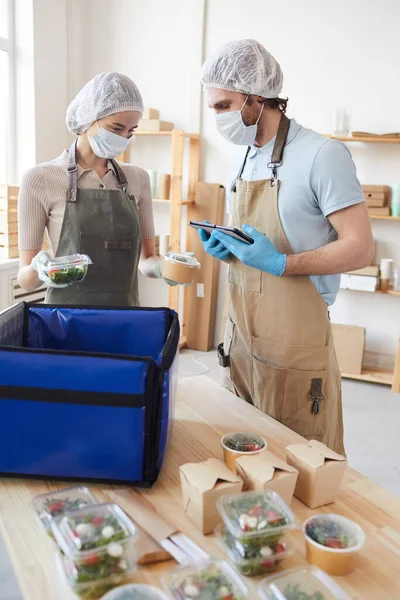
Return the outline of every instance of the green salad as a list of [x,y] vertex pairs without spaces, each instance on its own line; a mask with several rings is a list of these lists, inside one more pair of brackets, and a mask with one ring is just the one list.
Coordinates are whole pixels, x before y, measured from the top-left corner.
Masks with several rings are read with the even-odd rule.
[[277,544],[287,528],[294,526],[295,520],[290,510],[275,492],[249,492],[222,499],[220,507],[225,524],[241,545],[258,549],[265,545],[271,547]]
[[84,264],[83,265],[66,267],[61,269],[55,268],[49,270],[48,275],[52,282],[56,284],[69,284],[81,281],[83,280],[87,273],[88,265]]
[[296,584],[290,583],[285,588],[283,591],[284,597],[287,600],[326,600],[326,597],[319,591],[310,594],[302,590],[300,584]]
[[232,535],[226,527],[223,527],[220,534],[224,545],[228,552],[228,554],[241,574],[245,576],[255,576],[268,573],[275,570],[283,558],[288,555],[288,549],[286,543],[281,541],[277,541],[276,536],[272,536],[270,541],[266,538],[263,545],[250,541],[243,545]]
[[316,517],[309,522],[306,526],[306,534],[310,539],[323,546],[336,549],[345,549],[356,545],[357,542],[353,538],[348,536],[348,534],[339,523],[333,520],[319,519]]
[[209,565],[204,569],[199,571],[179,578],[179,582],[174,581],[170,587],[173,597],[178,600],[189,600],[193,599],[200,600],[243,600],[244,596],[237,588],[226,574],[216,565]]
[[265,441],[261,437],[256,434],[248,433],[233,433],[224,437],[223,442],[225,446],[229,449],[239,452],[253,452],[261,450],[265,447]]

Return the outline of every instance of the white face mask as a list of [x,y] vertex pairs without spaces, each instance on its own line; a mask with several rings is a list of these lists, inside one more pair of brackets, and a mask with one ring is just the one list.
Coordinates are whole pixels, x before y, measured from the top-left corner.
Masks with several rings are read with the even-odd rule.
[[258,119],[254,125],[246,126],[242,117],[242,111],[249,97],[248,95],[240,110],[220,113],[215,115],[217,128],[223,137],[235,144],[249,146],[253,144],[256,138],[258,122],[259,122],[264,106],[263,103]]
[[97,157],[105,159],[114,159],[125,151],[129,145],[131,138],[126,138],[102,128],[98,126],[98,133],[94,138],[88,134],[88,139],[93,152]]

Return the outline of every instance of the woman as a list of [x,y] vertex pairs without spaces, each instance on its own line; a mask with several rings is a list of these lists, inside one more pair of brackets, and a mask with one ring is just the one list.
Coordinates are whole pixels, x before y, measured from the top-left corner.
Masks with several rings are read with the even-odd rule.
[[[117,163],[114,159],[126,150],[143,112],[142,97],[136,85],[126,76],[116,73],[101,73],[87,83],[67,109],[66,121],[69,131],[79,137],[58,159],[38,165],[24,174],[19,195],[19,235],[20,267],[18,278],[20,285],[28,291],[34,290],[43,282],[47,283],[46,303],[134,306],[139,305],[138,290],[138,268],[148,277],[161,277],[161,261],[155,251],[154,228],[150,182],[147,172],[133,165]],[[47,275],[45,268],[51,257],[49,253],[40,251],[46,229],[52,253],[58,257],[79,253],[86,254],[93,260],[83,282],[67,286],[54,284]],[[172,286],[177,283],[165,280]]]

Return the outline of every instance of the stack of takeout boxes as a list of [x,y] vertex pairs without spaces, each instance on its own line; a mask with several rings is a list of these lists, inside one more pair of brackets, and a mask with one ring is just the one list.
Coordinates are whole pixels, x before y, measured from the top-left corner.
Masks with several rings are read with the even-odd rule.
[[362,185],[366,203],[370,214],[378,216],[390,216],[390,196],[391,188],[386,185]]
[[138,132],[165,132],[172,131],[174,127],[174,124],[170,122],[160,120],[160,114],[158,110],[151,108],[147,108],[149,109],[144,109],[141,119],[136,130]]

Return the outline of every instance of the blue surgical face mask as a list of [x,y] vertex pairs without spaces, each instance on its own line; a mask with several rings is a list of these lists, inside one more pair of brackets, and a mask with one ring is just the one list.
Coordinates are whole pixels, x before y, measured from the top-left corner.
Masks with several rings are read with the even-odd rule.
[[216,114],[216,126],[221,135],[229,141],[235,144],[249,146],[255,143],[258,123],[259,121],[265,104],[262,105],[258,119],[254,125],[246,126],[242,117],[242,111],[249,97],[248,95],[240,110],[225,112]]
[[100,127],[96,123],[98,127],[98,133],[94,138],[88,134],[88,139],[92,150],[97,157],[105,159],[113,159],[125,152],[129,145],[131,138],[126,138]]

